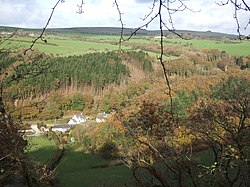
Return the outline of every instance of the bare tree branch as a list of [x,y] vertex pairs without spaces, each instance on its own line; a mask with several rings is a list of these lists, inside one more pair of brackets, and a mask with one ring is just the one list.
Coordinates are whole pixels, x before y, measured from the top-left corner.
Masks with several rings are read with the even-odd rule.
[[26,51],[33,50],[33,47],[38,40],[41,39],[41,41],[44,41],[42,42],[47,43],[47,40],[43,37],[46,30],[50,22],[56,8],[61,1],[63,4],[64,0],[58,0],[54,7],[53,7],[50,15],[48,19],[46,24],[45,25],[45,26],[42,31],[40,35],[33,41],[32,42],[31,46],[27,49],[24,51],[24,55],[25,54],[28,52]]
[[[173,112],[173,107],[172,90],[171,88],[169,79],[167,74],[167,70],[164,63],[163,59],[164,53],[164,44],[163,39],[164,41],[164,35],[163,26],[167,27],[165,26],[167,25],[163,22],[162,13],[162,8],[166,6],[164,5],[165,1],[161,0],[160,0],[159,3],[158,12],[154,15],[156,16],[151,17],[151,19],[144,24],[133,31],[127,39],[126,38],[127,41],[131,39],[138,31],[145,27],[148,27],[149,24],[157,18],[159,18],[159,24],[161,37],[160,40],[161,49],[160,53],[160,57],[158,58],[163,69],[164,76],[168,87],[168,94],[170,97],[171,112],[172,110]],[[115,0],[115,2],[119,15],[119,20],[121,23],[122,28],[121,29],[121,35],[119,43],[121,44],[124,40],[123,35],[124,23],[123,25],[121,14],[117,1]],[[156,6],[157,0],[154,0],[153,3],[151,10],[148,15],[147,14],[143,20],[145,20],[153,13]],[[167,9],[169,13],[169,18],[173,29],[174,27],[169,9]],[[167,28],[169,31],[175,33],[173,30]],[[169,3],[169,0],[166,2],[168,3]]]
[[124,36],[124,27],[125,25],[122,20],[122,14],[120,10],[119,6],[117,2],[117,0],[115,0],[113,4],[114,7],[115,5],[118,12],[119,16],[118,22],[119,21],[121,25],[121,30],[119,42],[119,50],[121,50],[122,41],[124,41],[123,34]]
[[148,8],[150,8],[150,12],[146,15],[145,14],[144,18],[140,18],[144,21],[149,18],[150,15],[154,12],[156,1],[154,1],[152,5],[153,6]]
[[140,140],[140,138],[134,133],[132,129],[128,128],[127,128],[130,133],[131,136],[142,145],[144,145],[151,149],[156,155],[160,156],[159,157],[164,163],[168,168],[169,169],[175,174],[177,175],[177,171],[171,166],[168,164],[164,157],[159,150],[155,147],[149,142],[144,141]]
[[11,153],[7,155],[1,158],[0,157],[0,161],[4,160],[4,159],[9,157],[13,154]]
[[[170,101],[171,111],[173,111],[173,106],[172,91],[169,80],[166,66],[163,60],[164,52],[164,28],[165,28],[170,32],[174,34],[183,39],[184,39],[183,36],[175,31],[174,24],[172,17],[172,15],[176,13],[177,12],[188,10],[192,12],[196,12],[195,11],[189,8],[183,1],[184,0],[153,0],[152,5],[152,7],[150,7],[150,12],[143,18],[142,19],[145,23],[138,27],[126,38],[124,38],[124,27],[125,25],[122,20],[122,14],[119,7],[117,0],[115,0],[114,3],[118,12],[119,16],[119,20],[118,20],[121,24],[121,35],[119,41],[119,49],[121,49],[121,45],[123,41],[129,41],[133,36],[137,34],[138,31],[145,27],[147,28],[152,22],[158,18],[159,19],[160,39],[160,55],[158,59],[162,67],[164,76],[168,89],[168,94],[170,98]],[[165,9],[166,10],[168,17],[167,15],[167,22],[163,18],[163,15]],[[167,27],[169,22],[171,28]],[[158,11],[156,8],[158,4]]]
[[164,24],[163,23],[161,11],[162,5],[162,1],[160,1],[159,12],[158,11],[159,17],[159,21],[161,36],[160,41],[161,49],[160,56],[159,60],[161,65],[163,69],[165,80],[167,84],[168,88],[168,94],[170,97],[170,103],[171,111],[170,109],[172,116],[173,114],[173,107],[172,90],[170,84],[170,82],[167,74],[167,70],[163,61],[164,50],[164,46],[163,39],[164,39],[163,26]]
[[[250,7],[248,2],[247,4],[245,0],[225,0],[227,1],[216,2],[217,5],[222,6],[229,6],[230,4],[234,7],[234,11],[233,16],[236,22],[237,29],[236,30],[239,36],[239,39],[242,39],[241,29],[241,25],[239,15],[240,12],[246,12],[250,13]],[[250,15],[247,22],[243,28],[245,30],[247,29],[250,23]]]
[[76,10],[76,13],[81,14],[85,12],[83,10],[84,0],[81,0],[81,2],[78,6],[77,4],[78,10],[77,12]]
[[[1,46],[7,41],[8,41],[15,36],[18,30],[15,30],[11,35],[7,37],[0,40],[0,46]],[[3,49],[6,47],[6,46],[2,47],[0,48]],[[2,51],[1,50],[1,52],[2,52]]]
[[246,30],[250,23],[250,18],[249,20],[244,28],[244,30]]

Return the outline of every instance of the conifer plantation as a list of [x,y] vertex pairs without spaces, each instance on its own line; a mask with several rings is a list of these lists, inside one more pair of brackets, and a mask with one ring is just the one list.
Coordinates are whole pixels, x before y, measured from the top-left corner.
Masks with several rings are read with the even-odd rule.
[[[28,71],[31,72],[39,72],[40,66],[48,68],[48,71],[44,72],[44,73],[32,78],[26,77],[25,79],[15,82],[10,85],[13,94],[21,93],[21,98],[26,99],[30,97],[34,98],[55,90],[60,90],[63,92],[67,93],[71,91],[81,91],[85,89],[91,89],[94,94],[101,94],[105,87],[107,87],[112,84],[118,86],[126,81],[130,74],[130,70],[122,61],[126,59],[133,65],[139,69],[147,73],[152,71],[152,65],[145,52],[139,51],[141,52],[128,52],[120,56],[116,52],[98,53],[92,53],[79,56],[57,57],[43,59],[35,63],[31,62],[25,63],[17,66],[9,78],[14,77],[18,78],[19,74],[22,74]],[[0,60],[4,61],[3,68],[16,62],[15,58],[7,55],[2,55]]]

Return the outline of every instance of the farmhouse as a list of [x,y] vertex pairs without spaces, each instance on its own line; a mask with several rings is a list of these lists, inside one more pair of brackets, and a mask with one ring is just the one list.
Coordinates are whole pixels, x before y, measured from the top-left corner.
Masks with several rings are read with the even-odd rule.
[[69,130],[70,130],[71,126],[67,125],[54,125],[51,130],[55,132],[55,131],[59,131],[63,133],[64,133]]
[[[50,131],[49,128],[43,127],[39,128],[37,124],[33,124],[32,126],[31,124],[31,129],[24,130],[20,131],[22,132],[26,135],[31,136],[37,136],[41,135]],[[56,124],[54,125],[50,126],[51,130],[55,132],[58,131],[62,132],[63,133],[64,133],[69,130],[70,130],[71,126],[69,125],[64,125]]]
[[86,118],[81,114],[82,115],[75,115],[69,120],[68,125],[76,125],[81,123],[86,122]]

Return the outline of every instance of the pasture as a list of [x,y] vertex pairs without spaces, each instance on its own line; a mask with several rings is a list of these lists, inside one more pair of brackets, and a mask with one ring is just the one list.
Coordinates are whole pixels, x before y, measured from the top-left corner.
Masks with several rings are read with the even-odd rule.
[[[102,42],[102,40],[88,41],[84,38],[73,38],[65,36],[48,36],[47,38],[46,36],[47,43],[45,43],[39,40],[38,41],[35,45],[34,48],[47,54],[51,54],[55,56],[64,56],[81,55],[87,53],[100,52],[116,50],[118,49],[118,45],[113,44],[106,42]],[[11,46],[19,48],[29,48],[32,42],[35,38],[33,37],[14,37],[11,41]],[[125,46],[122,48],[126,49],[129,48]]]
[[250,55],[250,41],[233,41],[213,40],[206,40],[196,39],[186,40],[178,38],[174,38],[176,39],[165,39],[165,45],[179,45],[183,47],[187,47],[189,48],[194,47],[201,50],[204,49],[219,49],[222,51],[224,51],[229,54],[235,56],[246,56]]
[[55,152],[56,148],[56,146],[54,142],[53,141],[49,141],[47,138],[37,136],[39,137],[27,137],[26,139],[28,142],[28,146],[26,152],[27,150],[28,155],[33,161],[42,163],[42,164],[46,163],[49,164],[50,160],[53,156]]
[[[51,54],[55,56],[62,56],[81,55],[86,53],[101,52],[110,51],[119,49],[119,45],[118,45],[120,37],[119,35],[111,35],[89,34],[68,34],[54,35],[50,35],[46,36],[47,44],[39,40],[35,45],[34,48],[47,54]],[[177,46],[183,48],[196,48],[200,50],[207,49],[219,49],[226,52],[231,55],[236,56],[246,56],[250,55],[250,41],[240,41],[232,40],[234,41],[213,40],[197,39],[185,40],[180,38],[176,38],[170,39],[166,38],[168,39],[164,39],[164,45],[169,46]],[[133,48],[133,44],[140,44],[151,45],[149,44],[158,45],[159,43],[159,39],[155,39],[154,36],[135,36],[128,41],[125,41],[122,46],[122,49],[127,50]],[[23,37],[19,36],[14,36],[10,41],[10,46],[21,48],[30,48],[31,43],[36,37],[27,36]],[[128,39],[125,35],[123,39]],[[155,56],[155,54],[152,55]]]
[[[94,154],[86,154],[81,150],[66,148],[63,157],[58,166],[57,171],[60,186],[64,187],[75,186],[73,187],[90,186],[104,186],[102,185],[110,186],[112,183],[112,186],[122,186],[132,178],[131,170],[123,165],[111,165],[112,161],[103,159],[99,156]],[[29,143],[29,147],[27,151],[28,155],[33,161],[43,163],[49,163],[50,159],[53,158],[53,154],[55,153],[56,147],[53,141],[49,141],[46,137],[29,137],[27,139]]]
[[76,187],[87,186],[124,186],[125,183],[129,181],[132,176],[130,169],[122,165],[108,166],[113,161],[102,159],[100,156],[92,154],[86,154],[79,150],[67,150],[64,154],[64,156],[61,161],[58,168],[58,176],[60,181],[60,185],[64,187],[72,186]]

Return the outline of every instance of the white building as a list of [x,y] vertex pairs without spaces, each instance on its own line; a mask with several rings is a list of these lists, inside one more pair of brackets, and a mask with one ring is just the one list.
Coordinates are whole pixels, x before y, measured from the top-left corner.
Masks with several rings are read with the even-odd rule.
[[82,115],[75,115],[69,120],[68,125],[76,125],[81,123],[86,122],[86,118]]
[[51,130],[55,132],[57,131],[61,131],[60,132],[64,133],[69,130],[70,130],[71,127],[68,125],[54,125]]
[[33,124],[32,123],[31,128],[36,135],[39,135],[41,133],[40,129],[39,129],[37,124]]

